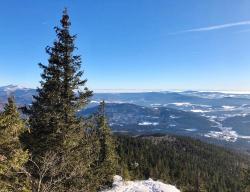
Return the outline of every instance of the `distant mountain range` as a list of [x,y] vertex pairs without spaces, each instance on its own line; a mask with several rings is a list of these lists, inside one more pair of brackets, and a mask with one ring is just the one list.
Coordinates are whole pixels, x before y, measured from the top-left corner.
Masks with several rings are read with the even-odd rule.
[[[187,135],[200,138],[204,140],[229,146],[239,148],[250,149],[250,94],[238,94],[232,93],[210,92],[187,91],[181,92],[166,92],[119,93],[95,93],[87,109],[78,113],[81,115],[89,115],[95,111],[100,101],[105,100],[107,104],[106,111],[111,126],[114,132],[130,134],[136,134],[169,133],[183,135]],[[8,96],[13,95],[19,106],[30,104],[32,100],[32,95],[36,95],[36,90],[13,85],[0,87],[0,110],[7,100]]]
[[[166,106],[170,104],[176,105],[177,107],[184,106],[189,103],[199,105],[210,105],[216,107],[231,105],[241,106],[242,104],[246,104],[250,105],[250,94],[220,93],[222,92],[204,92],[194,91],[172,92],[165,91],[161,92],[156,92],[122,93],[95,93],[92,99],[92,103],[98,102],[101,100],[105,100],[106,102],[119,103],[132,103],[137,105],[148,106],[157,106],[161,105]],[[32,99],[32,95],[36,95],[36,89],[28,88],[21,86],[13,85],[9,85],[0,87],[0,103],[6,102],[9,95],[13,95],[19,104],[25,104],[30,103]],[[181,102],[182,104],[177,105]]]
[[[106,105],[105,111],[114,132],[127,132],[133,134],[172,133],[184,135],[201,135],[206,133],[209,131],[219,131],[219,129],[214,122],[211,121],[207,118],[195,113],[183,111],[171,108],[163,107],[154,108],[150,107],[146,107],[128,103],[118,104],[111,103]],[[98,107],[92,107],[78,113],[81,115],[87,116],[96,112]]]
[[32,100],[32,96],[36,94],[36,90],[31,88],[26,88],[21,86],[11,85],[7,85],[9,86],[4,86],[0,87],[0,105],[4,103],[6,103],[8,97],[10,96],[14,96],[16,101],[19,105],[30,104]]

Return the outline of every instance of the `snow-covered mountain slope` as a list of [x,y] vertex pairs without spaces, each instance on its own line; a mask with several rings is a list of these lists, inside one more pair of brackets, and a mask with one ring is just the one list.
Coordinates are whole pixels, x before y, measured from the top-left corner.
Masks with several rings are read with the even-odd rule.
[[113,188],[108,190],[102,191],[103,192],[181,192],[176,187],[171,185],[165,184],[161,182],[152,180],[152,179],[145,180],[139,181],[123,181],[122,177],[121,177],[117,175],[113,177],[115,178],[114,179]]
[[1,92],[2,91],[9,92],[13,92],[17,90],[25,90],[30,89],[25,87],[26,86],[18,85],[11,85],[13,84],[5,86],[0,87]]

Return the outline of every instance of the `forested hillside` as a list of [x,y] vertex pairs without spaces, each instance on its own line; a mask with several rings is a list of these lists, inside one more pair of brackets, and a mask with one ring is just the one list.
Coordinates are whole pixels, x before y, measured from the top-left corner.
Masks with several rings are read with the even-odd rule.
[[137,137],[119,136],[117,137],[118,145],[118,152],[120,157],[121,175],[128,179],[146,179],[148,178],[159,179],[163,181],[178,186],[183,192],[194,191],[207,191],[216,192],[214,191],[224,192],[229,191],[234,192],[245,191],[249,190],[250,184],[246,180],[246,171],[250,164],[247,156],[243,156],[213,145],[206,144],[194,139],[182,137],[170,136],[159,136],[143,136]]
[[[151,178],[175,185],[183,192],[250,192],[250,163],[249,156],[234,152],[187,137],[164,135],[141,135],[152,133],[153,127],[180,130],[169,133],[189,132],[192,136],[198,130],[210,138],[211,135],[229,137],[223,133],[232,131],[223,127],[221,123],[214,120],[211,116],[196,115],[198,109],[193,108],[188,111],[181,111],[174,108],[165,108],[164,104],[153,104],[151,108],[131,104],[109,104],[106,110],[104,101],[95,101],[100,107],[86,109],[93,97],[93,93],[86,84],[87,80],[81,67],[81,56],[75,53],[77,49],[75,45],[76,35],[72,35],[70,29],[71,23],[66,9],[64,9],[59,27],[55,27],[56,38],[52,45],[45,48],[48,55],[48,63],[38,65],[42,69],[40,85],[32,99],[32,104],[20,107],[16,105],[14,95],[9,94],[15,87],[4,87],[6,104],[0,103],[3,109],[0,113],[0,192],[93,192],[110,189],[114,175],[119,174],[125,178],[134,180]],[[116,132],[132,132],[135,136],[113,135],[111,128],[112,124],[116,124]],[[234,142],[239,138],[246,139],[249,137],[235,134]],[[162,94],[151,93],[150,96],[157,100]],[[19,99],[20,103],[26,103],[25,94]],[[232,109],[232,106],[224,106],[225,110]],[[239,99],[233,99],[234,103],[239,103]],[[198,105],[188,104],[187,107],[193,107]],[[241,132],[246,131],[243,124]],[[210,109],[210,105],[204,107]],[[175,102],[176,106],[181,104]]]

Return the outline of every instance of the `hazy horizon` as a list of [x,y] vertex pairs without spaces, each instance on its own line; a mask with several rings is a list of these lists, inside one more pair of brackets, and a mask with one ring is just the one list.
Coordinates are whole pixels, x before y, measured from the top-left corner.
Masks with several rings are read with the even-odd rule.
[[[250,90],[214,90],[196,89],[139,89],[141,88],[135,89],[128,89],[130,88],[124,89],[123,88],[117,89],[109,89],[111,88],[104,89],[106,88],[98,89],[91,89],[90,87],[90,90],[92,90],[97,93],[133,93],[152,92],[185,92],[189,91],[206,92],[216,92],[228,94],[250,94]],[[33,87],[22,85],[13,84],[9,84],[7,85],[0,85],[0,89],[2,87],[7,87],[11,86],[16,87],[22,89],[35,89],[38,87]]]

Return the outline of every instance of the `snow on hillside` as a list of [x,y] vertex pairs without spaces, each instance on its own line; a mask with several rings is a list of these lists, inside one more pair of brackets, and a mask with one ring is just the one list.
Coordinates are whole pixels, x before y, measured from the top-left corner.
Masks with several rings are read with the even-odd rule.
[[0,87],[3,91],[8,92],[13,92],[17,90],[21,90],[30,89],[28,88],[27,88],[21,85],[8,85],[6,86]]
[[122,177],[117,175],[115,176],[114,177],[113,188],[108,190],[102,191],[103,192],[181,192],[176,187],[171,185],[165,184],[161,182],[152,180],[152,179],[145,180],[139,181],[123,181]]

